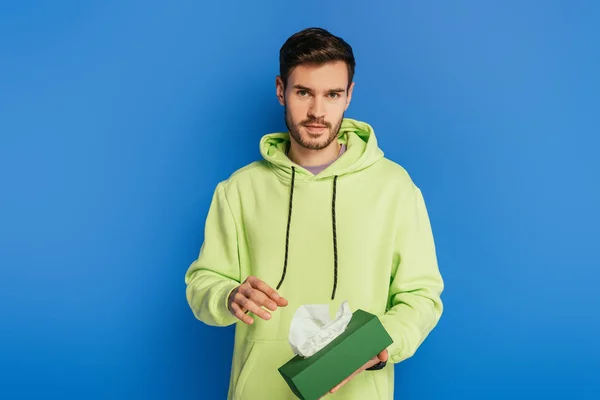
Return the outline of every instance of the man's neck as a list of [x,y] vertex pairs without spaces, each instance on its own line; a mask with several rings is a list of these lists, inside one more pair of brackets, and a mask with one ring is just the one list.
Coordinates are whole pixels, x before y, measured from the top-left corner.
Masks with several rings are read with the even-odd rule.
[[326,148],[319,150],[314,150],[303,148],[292,140],[290,146],[288,157],[295,163],[304,167],[311,167],[325,165],[334,161],[340,153],[341,145],[337,140],[333,142]]

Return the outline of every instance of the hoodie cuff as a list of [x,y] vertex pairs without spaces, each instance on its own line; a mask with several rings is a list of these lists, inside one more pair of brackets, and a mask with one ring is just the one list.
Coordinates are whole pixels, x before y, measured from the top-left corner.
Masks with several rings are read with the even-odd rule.
[[370,371],[383,369],[387,364],[387,361],[381,361],[381,362],[371,367],[366,369]]
[[229,310],[228,304],[228,300],[231,293],[239,286],[239,282],[232,281],[227,283],[223,285],[222,292],[225,295],[221,299],[217,308],[217,313],[220,317],[222,325],[230,325],[240,320]]

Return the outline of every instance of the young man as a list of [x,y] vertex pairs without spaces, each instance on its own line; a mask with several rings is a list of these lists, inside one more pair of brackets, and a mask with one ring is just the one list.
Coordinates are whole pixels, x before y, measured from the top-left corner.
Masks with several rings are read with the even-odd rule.
[[322,29],[306,29],[290,37],[280,50],[280,75],[276,79],[276,94],[285,111],[285,121],[289,132],[268,134],[259,142],[263,159],[238,170],[217,186],[206,220],[205,237],[198,259],[191,264],[185,276],[187,300],[196,318],[210,326],[236,326],[228,399],[296,399],[277,369],[294,356],[288,341],[290,322],[297,307],[308,304],[329,304],[333,314],[345,299],[353,310],[360,308],[377,315],[393,340],[393,344],[324,396],[342,399],[393,399],[395,364],[411,357],[438,322],[443,310],[441,299],[443,281],[438,269],[432,231],[421,191],[401,166],[385,158],[370,124],[343,117],[352,98],[355,61],[351,47],[343,40]]

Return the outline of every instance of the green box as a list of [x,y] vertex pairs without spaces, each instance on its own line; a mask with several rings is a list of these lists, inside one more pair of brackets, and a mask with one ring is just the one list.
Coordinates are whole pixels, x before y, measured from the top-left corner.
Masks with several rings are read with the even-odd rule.
[[322,349],[306,359],[298,354],[278,369],[280,373],[286,381],[294,394],[303,400],[317,400],[361,367],[372,358],[391,345],[393,341],[381,323],[378,317],[359,308],[354,313],[345,331]]

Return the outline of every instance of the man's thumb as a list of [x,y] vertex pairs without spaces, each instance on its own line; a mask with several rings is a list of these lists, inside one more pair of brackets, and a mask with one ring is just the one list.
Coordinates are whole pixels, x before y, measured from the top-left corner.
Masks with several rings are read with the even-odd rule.
[[388,350],[386,349],[384,350],[378,354],[378,357],[380,361],[387,361],[389,357]]

